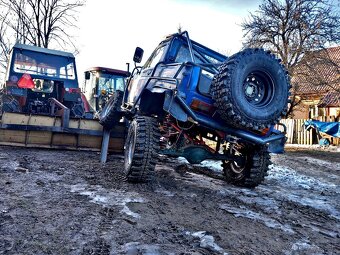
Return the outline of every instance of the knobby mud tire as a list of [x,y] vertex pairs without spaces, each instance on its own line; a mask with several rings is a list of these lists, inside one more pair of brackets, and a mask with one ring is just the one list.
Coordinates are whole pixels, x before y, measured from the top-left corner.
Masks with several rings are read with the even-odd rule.
[[230,146],[230,153],[234,155],[242,155],[245,159],[244,165],[239,165],[233,161],[226,161],[222,163],[223,170],[226,181],[235,185],[245,187],[252,188],[257,186],[263,182],[265,178],[268,174],[269,165],[271,164],[269,152],[267,150],[267,146],[257,146],[242,144],[235,144]]
[[289,92],[290,87],[288,73],[278,59],[268,51],[260,49],[246,49],[230,57],[219,67],[219,73],[215,75],[212,84],[211,91],[217,111],[223,120],[230,125],[246,128],[252,130],[260,130],[278,122],[287,112]]
[[120,110],[121,105],[123,100],[124,93],[123,91],[119,91],[117,90],[104,107],[99,117],[99,123],[107,129],[111,129],[119,122],[123,115],[122,114]]
[[158,156],[158,152],[160,148],[159,144],[160,138],[160,134],[159,130],[158,123],[155,118],[143,116],[138,116],[134,118],[129,127],[128,133],[125,145],[124,167],[126,176],[128,181],[136,183],[144,182],[148,182],[152,180],[154,176],[155,166],[157,162]]

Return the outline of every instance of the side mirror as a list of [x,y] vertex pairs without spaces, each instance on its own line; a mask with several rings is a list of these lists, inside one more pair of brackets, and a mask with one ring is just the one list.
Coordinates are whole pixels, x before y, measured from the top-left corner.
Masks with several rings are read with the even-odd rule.
[[133,61],[137,63],[141,63],[143,56],[144,50],[142,48],[138,47],[137,46],[134,54]]
[[85,73],[85,80],[90,80],[90,73],[91,72],[87,71]]

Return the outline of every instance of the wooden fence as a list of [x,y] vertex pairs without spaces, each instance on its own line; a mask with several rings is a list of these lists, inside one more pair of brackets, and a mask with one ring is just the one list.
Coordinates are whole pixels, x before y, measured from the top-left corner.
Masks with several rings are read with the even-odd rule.
[[[286,125],[287,129],[287,143],[290,144],[298,144],[307,145],[318,144],[320,136],[319,138],[316,131],[316,130],[312,128],[307,131],[304,127],[304,122],[308,119],[286,119],[279,121],[283,124]],[[340,139],[328,136],[325,136],[325,138],[328,138],[333,145],[339,145],[340,143]],[[328,120],[326,116],[326,118],[321,118],[320,121],[336,121],[336,119],[328,118]],[[281,126],[276,126],[279,130],[283,131],[283,127]]]

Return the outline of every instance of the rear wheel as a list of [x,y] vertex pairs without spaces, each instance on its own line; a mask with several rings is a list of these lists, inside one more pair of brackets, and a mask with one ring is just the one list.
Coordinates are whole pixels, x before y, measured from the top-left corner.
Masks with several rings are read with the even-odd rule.
[[261,49],[247,49],[232,56],[220,67],[219,72],[213,79],[212,88],[212,95],[216,103],[218,114],[227,122],[237,127],[244,127],[255,130],[259,130],[276,123],[280,120],[281,116],[286,114],[287,110],[289,91],[290,88],[288,75],[284,67],[274,55]]
[[262,183],[264,179],[267,174],[268,168],[271,163],[270,160],[270,156],[266,146],[255,146],[243,143],[237,143],[230,145],[229,151],[224,152],[234,155],[243,157],[243,162],[228,161],[224,161],[222,165],[225,177],[227,181],[234,184],[239,186],[250,187],[254,187]]
[[151,180],[154,175],[154,171],[157,159],[157,153],[159,150],[159,145],[160,135],[157,121],[151,117],[141,116],[137,116],[131,123],[129,127],[128,133],[125,145],[124,166],[125,171],[128,181],[133,182],[147,182]]
[[110,97],[110,98],[100,114],[99,120],[100,124],[106,128],[107,129],[111,129],[119,122],[122,117],[122,114],[120,110],[120,107],[122,103],[123,99],[124,92],[122,91],[117,91],[119,90],[115,91],[114,95]]

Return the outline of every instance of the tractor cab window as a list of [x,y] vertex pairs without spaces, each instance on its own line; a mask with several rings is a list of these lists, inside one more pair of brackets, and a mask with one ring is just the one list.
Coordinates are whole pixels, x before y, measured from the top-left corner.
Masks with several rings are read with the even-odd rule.
[[73,63],[69,63],[69,64],[60,68],[60,70],[59,74],[60,78],[70,79],[74,79],[75,78],[71,78],[75,76],[74,71],[74,65]]
[[22,50],[14,52],[14,60],[13,71],[17,73],[25,73],[38,76],[47,77],[53,77],[63,79],[68,79],[73,80],[76,78],[75,75],[74,58],[70,58],[61,56],[53,55],[37,52],[33,52],[26,50]]
[[98,93],[101,94],[112,93],[117,90],[124,91],[124,87],[125,83],[124,77],[115,75],[103,74],[102,73],[98,79]]
[[34,85],[36,86],[32,89],[34,92],[51,93],[53,92],[54,82],[54,81],[49,80],[37,79],[33,79]]

